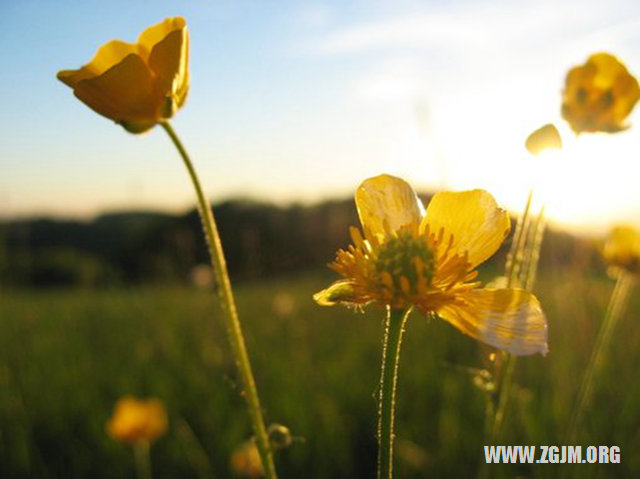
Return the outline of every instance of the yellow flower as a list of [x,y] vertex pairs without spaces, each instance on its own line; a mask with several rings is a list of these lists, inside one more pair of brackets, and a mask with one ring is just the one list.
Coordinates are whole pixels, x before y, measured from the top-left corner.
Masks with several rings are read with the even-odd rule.
[[344,277],[313,297],[319,305],[361,306],[374,302],[398,309],[414,306],[425,315],[435,314],[469,336],[516,355],[547,353],[547,324],[539,302],[532,294],[520,289],[480,289],[474,268],[494,254],[510,231],[509,215],[499,208],[491,195],[483,190],[438,193],[433,197],[425,213],[422,204],[411,187],[401,179],[386,174],[363,181],[357,191],[355,199],[364,237],[357,228],[351,227],[352,244],[347,250],[338,251],[336,260],[329,266]]
[[547,124],[533,132],[526,138],[525,145],[526,149],[533,155],[537,155],[546,150],[551,149],[562,149],[562,141],[559,132],[553,124]]
[[563,92],[562,115],[576,133],[587,132],[616,132],[626,128],[624,121],[629,114],[640,97],[640,88],[637,81],[617,58],[607,53],[600,53],[590,56],[584,65],[572,68],[567,74],[565,88]]
[[189,86],[188,59],[188,35],[185,20],[180,17],[166,19],[162,22],[145,30],[135,44],[114,40],[102,46],[90,63],[77,70],[65,70],[58,73],[57,78],[73,89],[75,96],[95,111],[121,125],[128,131],[134,133],[141,133],[151,128],[160,121],[170,117],[184,104]]
[[640,234],[634,228],[627,226],[618,226],[611,231],[604,245],[603,252],[604,259],[609,265],[615,269],[622,269],[632,274],[636,275],[640,274]]
[[264,476],[264,471],[262,463],[255,441],[250,440],[242,443],[236,447],[231,456],[230,461],[230,467],[234,475],[235,476],[247,478],[259,478]]
[[167,413],[163,404],[159,399],[152,399],[140,400],[131,396],[127,396],[120,399],[116,404],[114,412],[112,416],[107,423],[107,432],[113,438],[121,441],[134,443],[138,441],[152,441],[163,435],[166,432],[168,425]]

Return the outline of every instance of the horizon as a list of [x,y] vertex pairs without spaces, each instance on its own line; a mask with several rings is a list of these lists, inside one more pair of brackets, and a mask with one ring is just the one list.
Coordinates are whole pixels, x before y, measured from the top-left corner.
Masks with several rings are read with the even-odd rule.
[[[88,224],[105,217],[123,215],[160,215],[178,218],[197,213],[197,204],[173,208],[163,208],[151,205],[128,209],[108,208],[86,215],[58,214],[28,214],[7,218],[0,217],[0,226],[14,223],[44,221],[63,222],[75,222]],[[311,208],[335,202],[340,203],[354,202],[353,207],[355,208],[354,197],[337,196],[305,201],[294,200],[290,201],[274,201],[245,196],[223,198],[211,202],[213,208],[226,204],[251,204],[286,210],[294,207]],[[601,228],[577,227],[553,220],[547,220],[547,227],[559,232],[567,233],[573,236],[585,238],[602,238],[609,232]],[[425,197],[431,198],[437,191],[421,191],[416,192],[426,208],[428,201],[423,201]],[[515,227],[518,215],[518,211],[509,211],[511,222],[511,232]],[[360,227],[359,223],[351,226]]]

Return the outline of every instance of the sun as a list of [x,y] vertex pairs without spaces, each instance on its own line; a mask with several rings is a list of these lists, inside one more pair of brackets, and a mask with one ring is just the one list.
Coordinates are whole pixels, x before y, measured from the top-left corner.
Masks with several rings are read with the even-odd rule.
[[564,148],[560,151],[551,153],[545,158],[541,158],[541,165],[535,185],[541,199],[545,202],[549,217],[553,220],[571,228],[595,232],[610,228],[614,224],[622,222],[639,223],[638,211],[637,176],[633,152],[640,151],[640,138],[628,131],[616,134],[594,134],[577,136],[565,135]]

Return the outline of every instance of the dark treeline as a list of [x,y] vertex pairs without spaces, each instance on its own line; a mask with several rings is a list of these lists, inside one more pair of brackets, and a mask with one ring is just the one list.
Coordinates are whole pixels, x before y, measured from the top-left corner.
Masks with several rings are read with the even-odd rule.
[[[190,279],[194,267],[208,261],[199,218],[195,210],[182,215],[144,212],[127,212],[106,214],[87,222],[50,219],[29,219],[0,223],[0,284],[7,286],[31,286],[35,287],[73,285],[95,286],[128,283],[184,281]],[[353,199],[340,201],[329,201],[311,206],[294,205],[286,207],[244,200],[230,201],[218,205],[214,208],[231,275],[236,279],[257,279],[285,273],[320,268],[334,258],[336,249],[349,245],[348,225],[359,225]],[[546,235],[542,253],[542,264],[564,264],[580,261],[582,267],[593,266],[597,261],[596,248],[587,240],[553,231]],[[494,261],[503,261],[508,239]]]

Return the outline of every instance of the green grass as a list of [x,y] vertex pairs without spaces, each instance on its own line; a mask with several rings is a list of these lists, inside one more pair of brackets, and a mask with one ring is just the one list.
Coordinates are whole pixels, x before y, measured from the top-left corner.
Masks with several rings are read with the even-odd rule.
[[[157,396],[168,405],[171,430],[152,447],[154,478],[231,477],[228,464],[233,448],[252,435],[214,294],[182,287],[147,287],[124,290],[3,291],[0,297],[0,478],[134,478],[133,455],[129,447],[105,436],[105,423],[116,400],[122,395]],[[371,307],[365,315],[338,308],[319,308],[310,297],[332,279],[321,273],[238,286],[237,299],[267,421],[286,424],[300,440],[276,457],[282,478],[372,478],[375,472],[376,387],[378,383],[383,311]],[[484,397],[464,367],[488,367],[490,348],[479,345],[440,320],[429,321],[415,313],[410,318],[401,360],[397,420],[397,478],[474,477],[482,461]],[[549,317],[551,354],[519,360],[516,373],[518,388],[506,419],[503,444],[561,445],[577,390],[614,282],[606,278],[554,271],[540,274],[538,295]],[[640,333],[636,320],[640,307],[637,296],[632,295],[632,304],[613,335],[611,353],[599,379],[593,406],[586,415],[580,443],[622,447],[622,465],[518,465],[492,468],[492,476],[553,477],[563,472],[576,477],[640,477],[640,454],[634,452],[640,436],[640,384],[636,370],[640,359]]]

